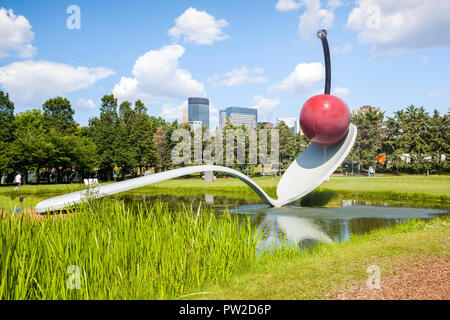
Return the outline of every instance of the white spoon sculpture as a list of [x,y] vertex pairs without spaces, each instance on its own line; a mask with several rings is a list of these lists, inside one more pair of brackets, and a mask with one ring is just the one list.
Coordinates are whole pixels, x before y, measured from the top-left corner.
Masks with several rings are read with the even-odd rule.
[[241,180],[254,190],[263,201],[270,206],[279,207],[294,201],[304,196],[316,188],[334,172],[346,157],[350,151],[355,141],[357,133],[356,127],[351,124],[348,133],[343,139],[333,146],[325,147],[312,144],[302,152],[288,168],[281,178],[277,188],[277,193],[278,199],[273,199],[257,184],[252,179],[238,171],[224,166],[208,165],[193,166],[176,169],[119,182],[100,186],[86,190],[79,191],[48,199],[38,203],[35,208],[37,213],[40,213],[59,209],[86,201],[89,197],[98,198],[118,193],[190,174],[211,171],[223,172],[228,174]]
[[[175,178],[196,173],[212,171],[224,172],[241,180],[254,190],[263,201],[270,206],[279,207],[299,199],[313,190],[331,175],[344,160],[350,151],[355,141],[357,134],[357,128],[350,123],[347,134],[338,142],[330,146],[321,146],[313,143],[302,152],[290,165],[283,175],[277,187],[277,199],[273,199],[267,195],[265,191],[249,177],[236,170],[224,166],[204,165],[185,167],[119,182],[100,186],[44,200],[38,203],[35,208],[37,213],[56,210],[83,202],[90,198],[99,198]],[[323,42],[326,64],[326,78],[325,93],[329,95],[330,87],[330,60],[328,46],[326,39],[326,31],[318,33]]]

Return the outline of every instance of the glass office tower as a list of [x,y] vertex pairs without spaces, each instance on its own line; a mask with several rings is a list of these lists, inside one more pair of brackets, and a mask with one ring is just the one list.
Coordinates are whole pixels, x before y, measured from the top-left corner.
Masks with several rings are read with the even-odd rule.
[[209,129],[209,99],[205,98],[191,97],[192,98],[188,98],[188,120],[192,125],[192,123],[200,121]]
[[220,111],[219,122],[219,127],[221,131],[226,124],[226,118],[229,117],[230,121],[233,126],[241,126],[243,125],[249,129],[256,129],[257,125],[257,108],[237,107],[229,107],[224,110]]

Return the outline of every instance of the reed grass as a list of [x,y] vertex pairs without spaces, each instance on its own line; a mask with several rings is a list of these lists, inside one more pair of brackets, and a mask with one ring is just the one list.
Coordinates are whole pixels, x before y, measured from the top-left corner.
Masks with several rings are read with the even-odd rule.
[[262,236],[250,222],[248,218],[243,222],[227,212],[217,217],[211,209],[194,208],[180,206],[178,210],[169,211],[166,205],[159,203],[149,207],[141,206],[127,209],[121,201],[92,200],[68,212],[68,217],[48,218],[38,221],[24,215],[13,217],[6,215],[0,217],[0,299],[164,299],[177,298],[194,293],[205,283],[222,283],[241,270],[248,270],[252,265],[271,259],[273,251],[278,251],[277,256],[295,254],[286,244],[282,247],[257,250]]

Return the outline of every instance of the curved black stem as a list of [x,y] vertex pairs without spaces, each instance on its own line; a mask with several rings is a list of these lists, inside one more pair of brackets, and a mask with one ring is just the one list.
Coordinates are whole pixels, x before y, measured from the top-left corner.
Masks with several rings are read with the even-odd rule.
[[330,94],[331,84],[331,71],[330,52],[329,47],[327,39],[327,32],[324,28],[317,33],[318,38],[321,39],[322,44],[324,53],[325,63],[326,75],[325,84],[325,88],[324,93],[326,94]]

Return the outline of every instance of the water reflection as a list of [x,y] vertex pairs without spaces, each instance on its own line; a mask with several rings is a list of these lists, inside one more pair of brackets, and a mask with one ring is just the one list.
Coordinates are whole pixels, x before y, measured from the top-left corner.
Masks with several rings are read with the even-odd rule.
[[205,194],[205,203],[208,205],[213,205],[214,203],[214,195]]
[[257,227],[260,232],[265,230],[267,234],[264,245],[269,245],[273,243],[280,245],[285,236],[288,243],[293,243],[301,247],[307,247],[319,242],[329,243],[333,242],[329,236],[325,233],[319,225],[315,224],[312,219],[283,215],[274,215],[270,214],[263,217],[262,221]]
[[[232,208],[232,212],[239,214],[247,214],[253,217],[263,217],[260,219],[252,219],[262,221],[257,223],[258,227],[266,220],[275,221],[271,223],[272,228],[271,233],[272,237],[279,235],[285,235],[289,241],[303,245],[303,246],[320,241],[325,243],[349,240],[351,234],[363,234],[375,229],[392,226],[400,222],[405,222],[410,219],[416,218],[423,219],[429,219],[450,213],[446,210],[396,207],[385,207],[362,205],[354,205],[350,206],[337,208],[308,208],[296,207],[270,208],[266,206],[244,206]],[[272,241],[279,242],[279,239],[272,238]]]

